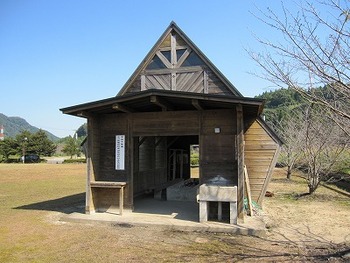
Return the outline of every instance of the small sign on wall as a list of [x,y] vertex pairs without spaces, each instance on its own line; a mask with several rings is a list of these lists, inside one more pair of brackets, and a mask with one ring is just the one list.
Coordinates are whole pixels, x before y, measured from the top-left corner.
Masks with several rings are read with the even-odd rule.
[[115,169],[118,170],[125,170],[125,135],[116,135],[116,139],[115,164]]

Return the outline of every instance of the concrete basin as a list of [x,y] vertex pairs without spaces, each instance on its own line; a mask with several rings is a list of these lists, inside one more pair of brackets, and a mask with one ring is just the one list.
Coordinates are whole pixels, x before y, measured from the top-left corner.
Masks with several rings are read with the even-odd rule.
[[229,186],[215,185],[204,184],[200,185],[199,190],[198,200],[203,201],[207,201],[226,202],[237,202],[237,186]]

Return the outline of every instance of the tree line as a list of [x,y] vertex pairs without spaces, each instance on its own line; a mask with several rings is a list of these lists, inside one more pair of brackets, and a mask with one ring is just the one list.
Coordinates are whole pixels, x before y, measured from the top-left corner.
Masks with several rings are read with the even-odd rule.
[[5,137],[4,141],[0,141],[0,154],[2,157],[2,161],[7,162],[12,155],[17,156],[22,156],[30,154],[35,154],[39,156],[50,156],[55,153],[57,145],[51,141],[43,130],[39,130],[39,131],[35,133],[31,133],[28,131],[23,131],[15,136],[14,138],[10,137]]
[[82,153],[81,144],[85,137],[87,133],[83,130],[87,128],[83,125],[82,125],[75,134],[74,136],[69,136],[62,139],[56,143],[49,139],[46,133],[42,130],[32,133],[26,130],[16,135],[14,138],[10,137],[5,137],[5,139],[0,142],[0,162],[10,162],[13,157],[17,160],[21,157],[21,158],[25,158],[22,156],[33,154],[37,155],[40,157],[46,157],[54,155],[56,152],[58,144],[63,145],[62,152],[71,157],[76,156],[80,157],[81,153]]

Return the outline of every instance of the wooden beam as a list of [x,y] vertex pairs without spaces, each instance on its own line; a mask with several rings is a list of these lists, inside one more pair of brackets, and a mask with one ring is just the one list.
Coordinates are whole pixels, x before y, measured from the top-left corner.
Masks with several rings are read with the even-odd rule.
[[173,68],[168,68],[152,70],[145,70],[144,73],[146,76],[149,75],[161,75],[175,73],[188,73],[201,71],[202,73],[203,69],[203,68],[199,66],[194,66],[192,67],[185,67],[177,68],[171,69]]
[[253,216],[252,201],[250,186],[250,182],[248,173],[246,165],[244,165],[245,184],[246,190],[247,200],[248,205],[248,209],[247,214],[251,216]]
[[138,145],[139,147],[146,141],[148,137],[141,137],[140,136],[141,140],[139,140]]
[[168,149],[180,138],[178,136],[176,137],[171,141],[168,143],[167,147]]
[[176,73],[171,73],[171,90],[177,90],[176,79]]
[[136,112],[136,110],[130,107],[128,107],[119,103],[112,105],[112,108],[115,110],[127,113],[131,113]]
[[[186,49],[190,47],[186,45],[179,46],[177,42],[176,44],[176,48],[177,50],[182,49]],[[169,46],[165,47],[161,47],[157,50],[162,51],[171,51],[171,47]]]
[[141,91],[146,90],[146,83],[145,85],[146,81],[146,78],[144,74],[142,75],[141,76]]
[[[156,140],[155,147],[157,147],[166,137],[163,136],[158,139],[160,140]],[[156,137],[156,139],[157,139],[157,138]]]
[[200,111],[203,110],[204,110],[199,100],[197,99],[192,99],[192,104],[196,109]]
[[170,111],[174,110],[173,105],[170,104],[170,103],[163,99],[155,95],[150,97],[150,102],[153,103],[162,108],[162,111],[166,111],[170,110]]
[[82,112],[78,112],[77,115],[79,117],[83,117],[87,118],[88,117],[88,113],[85,111],[80,111]]
[[237,209],[238,219],[242,221],[243,223],[244,217],[244,126],[243,113],[243,109],[241,104],[236,105],[237,119],[237,170],[238,176],[237,197]]
[[167,68],[172,68],[172,65],[164,55],[159,51],[157,51],[156,54],[159,58],[164,64]]
[[175,68],[177,63],[177,59],[176,46],[176,35],[174,34],[169,35],[171,36],[171,60],[172,68]]
[[204,69],[203,74],[203,81],[204,89],[204,93],[207,94],[209,93],[208,78],[208,74]]
[[191,51],[190,47],[189,49],[188,47],[183,54],[178,60],[177,63],[177,67],[180,67],[189,55]]
[[277,161],[281,149],[282,148],[278,145],[274,155],[273,160],[272,160],[268,169],[267,176],[264,183],[263,188],[259,196],[257,201],[260,206],[262,206],[262,203],[266,193],[267,189],[268,186],[271,180],[273,171]]

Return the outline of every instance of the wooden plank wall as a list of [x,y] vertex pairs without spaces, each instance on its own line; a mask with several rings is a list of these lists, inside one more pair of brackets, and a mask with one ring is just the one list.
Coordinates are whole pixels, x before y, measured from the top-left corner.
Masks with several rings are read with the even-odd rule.
[[[237,158],[235,144],[237,132],[236,109],[230,110],[220,110],[164,112],[135,113],[131,114],[123,113],[104,115],[91,119],[89,127],[91,138],[90,146],[92,147],[92,166],[94,170],[94,176],[91,180],[114,181],[127,181],[124,204],[126,208],[132,208],[134,194],[150,189],[156,185],[167,181],[167,141],[164,136],[178,136],[199,135],[200,153],[200,163],[201,183],[219,175],[237,184]],[[253,197],[257,197],[256,183],[265,177],[260,178],[261,173],[253,173],[258,168],[253,165],[260,153],[252,148],[257,147],[249,142],[254,139],[257,131],[260,139],[264,138],[268,141],[262,143],[264,151],[266,146],[272,143],[270,138],[259,133],[260,129],[254,127],[247,132],[246,148],[250,154],[246,154],[247,168],[252,181]],[[116,134],[125,134],[127,144],[125,171],[115,171],[115,138]],[[104,190],[100,189],[93,189],[91,194],[96,206],[102,209],[108,208],[108,202],[113,201],[113,206],[118,204],[118,200],[111,196],[117,195],[117,189]],[[138,147],[139,143],[145,136],[149,137]],[[215,134],[215,128],[220,128],[220,133]],[[133,155],[133,151],[138,156],[140,160]]]
[[169,90],[171,89],[171,74],[159,74],[155,75],[149,75],[145,76],[145,88],[141,87],[142,90],[152,89]]
[[[124,208],[131,208],[132,204],[132,187],[130,183],[130,178],[128,178],[128,173],[131,169],[130,164],[130,152],[127,150],[129,146],[128,133],[129,133],[128,124],[128,114],[121,113],[117,113],[112,115],[99,115],[99,117],[91,118],[93,129],[89,131],[89,140],[91,140],[92,150],[92,157],[91,161],[94,172],[91,181],[127,181],[129,184],[126,185],[124,199]],[[91,206],[95,207],[98,211],[104,211],[108,209],[117,209],[119,204],[118,193],[119,189],[109,189],[105,188],[101,189],[97,188],[91,188]],[[115,135],[126,135],[125,170],[115,170]]]
[[252,198],[254,201],[260,204],[262,203],[262,198],[265,194],[264,190],[264,186],[268,183],[270,167],[275,165],[275,157],[278,150],[279,146],[256,120],[251,126],[245,133],[245,162],[247,167],[250,183]]
[[[98,180],[107,181],[126,181],[127,177],[128,163],[126,159],[125,164],[125,170],[115,170],[115,135],[125,135],[127,144],[128,130],[128,114],[120,113],[121,114],[106,115],[102,115],[100,123],[101,134],[100,151],[100,157],[101,155],[100,164],[100,172]],[[126,155],[128,154],[126,150]]]
[[232,95],[232,91],[230,91],[227,87],[217,76],[213,71],[209,70],[207,70],[208,80],[208,93],[211,94],[231,95]]
[[138,75],[129,87],[126,92],[126,94],[135,93],[140,92],[141,90],[141,77],[142,76]]
[[132,130],[134,136],[170,136],[193,135],[199,135],[199,115],[198,111],[178,111],[174,112],[168,111],[170,112],[159,112],[137,113],[133,113]]
[[[204,183],[214,177],[219,175],[231,181],[235,184],[237,184],[237,160],[235,160],[235,146],[236,124],[235,110],[219,110],[203,111],[202,113],[200,139],[200,183]],[[215,128],[220,128],[220,133],[216,134],[214,131]]]
[[204,75],[203,71],[196,71],[194,72],[178,73],[176,76],[176,90],[179,91],[189,92],[200,93],[204,93],[204,80]]

